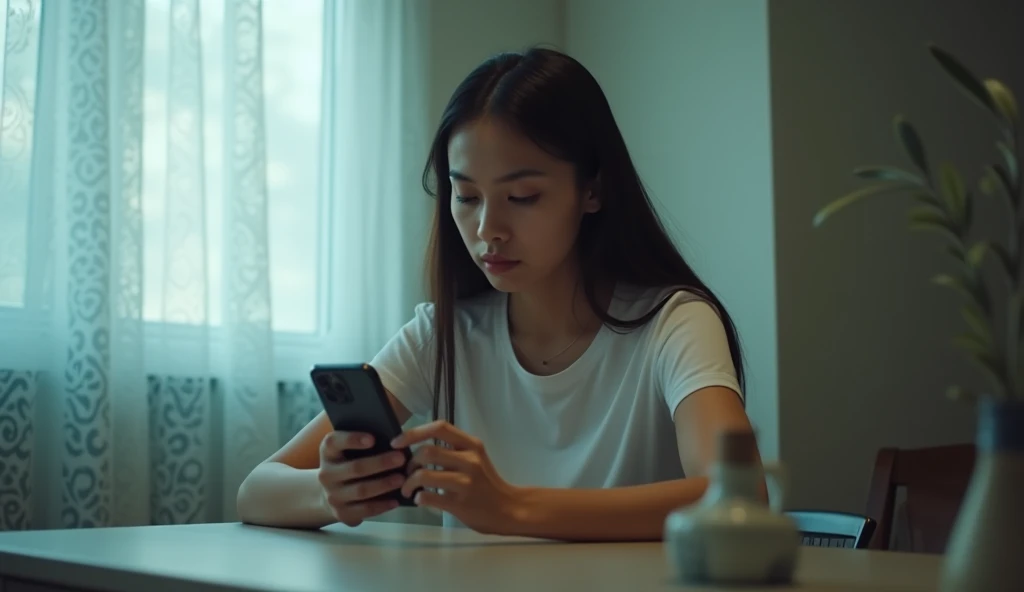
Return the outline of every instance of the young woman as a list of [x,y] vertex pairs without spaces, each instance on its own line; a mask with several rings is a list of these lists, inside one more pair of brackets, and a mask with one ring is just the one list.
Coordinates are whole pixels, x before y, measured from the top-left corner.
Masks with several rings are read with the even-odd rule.
[[366,435],[334,432],[322,413],[252,473],[238,491],[238,512],[243,521],[274,526],[317,527],[338,521],[353,526],[396,505],[367,499],[399,488],[422,506],[441,509],[445,525],[463,525],[484,532],[576,540],[659,539],[667,513],[701,498],[713,452],[713,439],[723,428],[751,429],[743,404],[743,366],[736,331],[724,307],[678,253],[655,214],[600,86],[576,60],[552,50],[534,49],[522,54],[502,54],[481,64],[456,89],[444,113],[424,174],[424,185],[437,201],[430,251],[431,298],[372,361],[403,424],[413,414],[434,417],[434,422],[407,430],[391,447],[416,447],[413,466],[405,477],[371,478],[402,463],[398,451],[347,463],[343,451],[369,446]]

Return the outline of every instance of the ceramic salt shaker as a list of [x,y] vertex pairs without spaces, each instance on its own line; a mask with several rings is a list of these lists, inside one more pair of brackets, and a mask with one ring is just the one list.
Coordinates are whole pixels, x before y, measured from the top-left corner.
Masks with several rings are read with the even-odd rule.
[[[664,535],[667,558],[678,581],[689,584],[717,585],[783,584],[792,582],[800,537],[794,521],[782,512],[786,485],[782,467],[777,465],[757,467],[755,435],[749,431],[725,431],[718,439],[718,456],[709,473],[709,486],[701,500],[695,504],[675,510],[666,518]],[[766,505],[758,495],[759,485],[763,478],[767,482],[770,504]]]

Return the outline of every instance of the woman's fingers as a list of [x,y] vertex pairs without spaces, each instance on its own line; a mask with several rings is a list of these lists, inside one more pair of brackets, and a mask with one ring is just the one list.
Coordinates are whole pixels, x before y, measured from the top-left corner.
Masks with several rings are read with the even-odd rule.
[[399,474],[395,474],[386,477],[375,479],[353,482],[348,482],[336,488],[336,492],[340,499],[344,500],[349,503],[367,500],[392,491],[399,489],[406,480],[406,476]]
[[[419,467],[436,466],[447,470],[468,473],[472,471],[475,465],[473,461],[472,452],[466,451],[452,450],[432,445],[425,445],[413,452],[411,463]],[[412,474],[415,470],[411,470],[407,473]]]
[[357,450],[370,448],[373,444],[373,437],[369,434],[357,432],[332,431],[327,433],[321,441],[320,452],[322,461],[335,462],[341,462],[344,458],[344,452],[347,450]]
[[[346,459],[345,450],[365,449],[372,445],[372,438],[365,434],[335,431],[327,434],[321,443],[318,479],[323,489],[324,498],[334,516],[338,521],[350,526],[358,525],[365,519],[398,507],[398,501],[372,499],[399,489],[407,478],[400,470],[406,462],[406,452],[397,450],[362,458]],[[396,469],[400,471],[390,475],[381,475]]]
[[401,468],[406,462],[404,454],[400,450],[377,455],[348,461],[334,462],[322,462],[319,475],[321,483],[326,486],[367,478],[389,471]]
[[478,438],[471,436],[460,430],[445,420],[439,420],[426,424],[411,428],[392,440],[391,445],[395,448],[404,448],[430,440],[439,440],[445,442],[459,450],[478,450],[482,448],[482,443]]
[[387,512],[398,507],[398,502],[390,500],[374,500],[363,502],[342,504],[338,506],[331,504],[335,517],[339,522],[352,527],[359,525],[362,521]]
[[402,496],[411,497],[416,490],[427,488],[444,490],[445,494],[453,493],[458,494],[470,485],[470,477],[462,473],[450,471],[437,471],[425,469],[419,469],[406,480],[402,487]]
[[400,451],[395,451],[369,457],[352,460],[340,464],[338,472],[342,479],[346,481],[360,479],[391,470],[401,468],[406,462],[406,456]]

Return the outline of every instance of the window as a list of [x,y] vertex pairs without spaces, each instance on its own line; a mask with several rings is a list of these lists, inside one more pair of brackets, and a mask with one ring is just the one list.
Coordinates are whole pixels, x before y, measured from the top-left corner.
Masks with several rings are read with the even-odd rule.
[[7,30],[16,31],[26,29],[38,32],[40,16],[38,6],[32,3],[14,1],[9,11],[0,11],[0,71],[3,83],[0,87],[0,312],[5,308],[22,308],[25,304],[29,210],[28,191],[32,143],[32,107],[34,103],[35,87],[34,81],[38,49],[38,35],[6,35]]
[[[311,335],[322,331],[324,323],[321,302],[325,287],[320,285],[322,260],[321,193],[319,186],[323,1],[317,0],[263,0],[263,60],[270,257],[270,283],[274,332]],[[0,11],[0,66],[4,78],[0,94],[0,303],[0,318],[10,327],[13,319],[28,317],[33,305],[28,272],[32,258],[30,243],[34,212],[30,206],[33,129],[55,123],[35,116],[40,106],[35,90],[40,59],[40,29],[46,0],[10,0],[9,12]],[[169,51],[172,1],[146,0],[143,149],[144,319],[151,323],[163,322],[165,203],[167,186]],[[224,2],[204,2],[200,4],[204,155],[204,188],[206,200],[210,325],[220,325],[223,288],[220,251],[223,216],[224,121],[223,102],[226,69],[224,51]]]
[[[315,0],[263,0],[264,63],[263,67],[269,213],[271,299],[275,332],[314,333],[323,326],[318,314],[320,242],[318,174],[322,49],[321,44],[322,2]],[[165,219],[163,215],[167,182],[167,103],[169,72],[170,1],[146,0],[143,199],[145,216],[145,319],[154,322],[162,321]],[[223,95],[226,71],[224,65],[224,2],[201,2],[201,27],[205,180],[210,289],[210,324],[220,325],[222,302],[221,243],[223,216]]]
[[[284,376],[302,375],[327,341],[327,258],[326,190],[321,185],[321,156],[324,1],[320,0],[263,0],[263,95],[268,203],[269,275],[275,371]],[[62,104],[44,84],[66,84],[67,78],[53,72],[53,56],[67,49],[49,34],[72,10],[60,0],[6,0],[7,12],[0,11],[0,224],[0,353],[5,367],[38,369],[52,353],[53,342],[40,338],[51,320],[46,291],[50,288],[46,234],[39,231],[54,216],[32,196],[53,178],[50,148],[54,137],[67,129]],[[145,0],[142,148],[143,318],[146,322],[147,351],[157,340],[174,340],[175,352],[194,343],[189,323],[165,316],[165,269],[174,264],[165,260],[167,186],[174,176],[168,169],[170,72],[172,12],[178,0]],[[206,312],[197,319],[212,329],[207,333],[216,351],[224,301],[221,250],[224,218],[225,148],[225,91],[230,91],[225,46],[225,1],[201,1],[200,6],[202,166],[202,186],[205,208],[205,240],[207,272]],[[159,371],[179,371],[157,355],[149,355],[146,363]],[[127,4],[110,2],[107,10],[120,12]],[[111,36],[117,31],[117,20],[111,20]],[[171,331],[149,330],[167,326]]]

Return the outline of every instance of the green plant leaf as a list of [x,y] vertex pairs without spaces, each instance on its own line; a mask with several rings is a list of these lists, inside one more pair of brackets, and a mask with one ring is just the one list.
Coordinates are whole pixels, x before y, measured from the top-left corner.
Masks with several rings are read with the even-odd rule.
[[971,246],[966,253],[964,259],[971,269],[976,270],[980,268],[989,249],[989,243],[982,241]]
[[958,232],[951,222],[942,214],[935,212],[933,209],[926,207],[914,208],[910,211],[909,217],[911,222],[909,227],[913,230],[932,231],[943,235],[952,245],[963,251],[963,244]]
[[967,357],[974,362],[983,372],[990,381],[997,395],[1004,397],[1010,390],[1006,375],[1001,360],[995,355],[991,354],[970,352]]
[[1001,361],[997,356],[991,354],[969,353],[968,358],[974,362],[983,372],[990,381],[996,394],[1003,396],[1009,391],[1009,386],[1006,374]]
[[969,287],[974,295],[976,301],[982,310],[986,317],[991,317],[992,311],[992,304],[990,294],[988,289],[981,274],[977,274],[969,279]]
[[897,115],[894,119],[893,124],[896,137],[906,154],[911,161],[923,174],[926,177],[930,176],[926,152],[922,141],[915,128],[901,115]]
[[948,274],[938,274],[933,276],[931,281],[936,284],[954,289],[959,292],[966,298],[970,300],[973,299],[973,296],[965,283],[958,277]]
[[982,82],[973,74],[956,58],[946,51],[932,44],[929,48],[932,55],[944,70],[974,102],[998,116],[998,112],[990,94]]
[[[961,254],[961,258],[967,271],[974,275],[978,274],[987,255],[994,258],[1001,271],[1007,274],[1011,279],[1015,279],[1015,266],[1009,253],[1003,245],[997,242],[988,240],[983,240],[973,244],[967,252]],[[955,257],[956,253],[952,253]]]
[[927,208],[934,211],[943,217],[943,219],[948,220],[948,212],[944,202],[928,191],[918,191],[913,193],[913,198]]
[[940,180],[942,193],[946,200],[951,217],[957,222],[963,224],[965,221],[966,203],[967,198],[966,191],[963,179],[956,167],[949,163],[943,163],[940,167]]
[[897,185],[874,185],[861,188],[833,201],[818,211],[814,218],[813,223],[816,227],[824,223],[826,219],[842,209],[864,198],[871,196],[905,191],[912,187],[905,184]]
[[[963,276],[951,276],[960,286],[952,286],[970,293],[972,299],[982,310],[986,316],[990,316],[992,312],[992,300],[981,269],[986,256],[992,250],[988,241],[982,241],[973,245],[958,257],[958,253],[953,249],[947,249],[962,271]],[[942,285],[950,285],[948,280],[944,279],[936,282]],[[936,277],[948,277],[946,273]]]
[[984,318],[982,313],[972,306],[968,305],[961,307],[961,314],[975,335],[984,341],[987,345],[991,346],[994,342],[991,329]]
[[989,196],[993,196],[999,189],[999,183],[994,177],[994,173],[991,169],[991,167],[986,167],[984,174],[979,181],[979,187],[984,195]]
[[1013,180],[1006,168],[1001,164],[995,164],[985,168],[992,176],[997,189],[1001,190],[1006,196],[1012,197],[1014,186]]
[[963,402],[972,402],[977,400],[977,395],[971,391],[958,386],[952,386],[947,389],[946,393],[946,397],[954,401]]
[[1007,206],[1011,216],[1015,212],[1016,208],[1012,182],[1006,169],[1000,164],[990,165],[985,167],[985,174],[982,179],[981,189],[988,195],[999,195]]
[[966,234],[973,223],[974,208],[975,202],[974,195],[969,191],[967,191],[964,198],[964,209],[961,222],[962,234]]
[[859,167],[854,170],[854,176],[864,179],[871,180],[900,181],[909,182],[923,187],[927,185],[921,177],[912,173],[896,167],[886,166],[869,166],[865,167]]
[[997,147],[1004,158],[1009,181],[1011,182],[1010,187],[1015,187],[1019,181],[1019,173],[1017,157],[1013,150],[1004,142],[997,142]]
[[984,342],[977,336],[970,333],[957,335],[952,339],[952,343],[957,347],[964,350],[969,353],[993,356],[990,345]]
[[984,86],[991,98],[996,111],[1001,115],[1007,131],[1013,132],[1019,123],[1019,111],[1016,99],[1012,92],[1001,80],[989,78],[983,81]]
[[931,231],[942,235],[951,244],[957,246],[961,244],[961,240],[958,235],[943,224],[939,223],[918,222],[920,221],[910,223],[910,229],[917,231]]
[[947,247],[947,251],[952,258],[957,262],[962,264],[966,256],[962,245],[956,244],[948,244]]
[[955,230],[952,221],[948,219],[944,212],[938,211],[932,207],[926,206],[913,208],[909,212],[909,217],[912,222],[931,223],[945,225],[951,233]]
[[1014,283],[1019,283],[1018,272],[1018,266],[1009,252],[1002,244],[992,243],[990,250],[993,252],[1002,268],[1007,274],[1008,277],[1012,279]]
[[990,311],[990,300],[987,289],[983,283],[972,278],[965,278],[959,277],[949,274],[938,274],[932,278],[932,282],[938,285],[950,288],[958,292],[971,304],[975,305],[982,310],[985,315],[988,315]]

